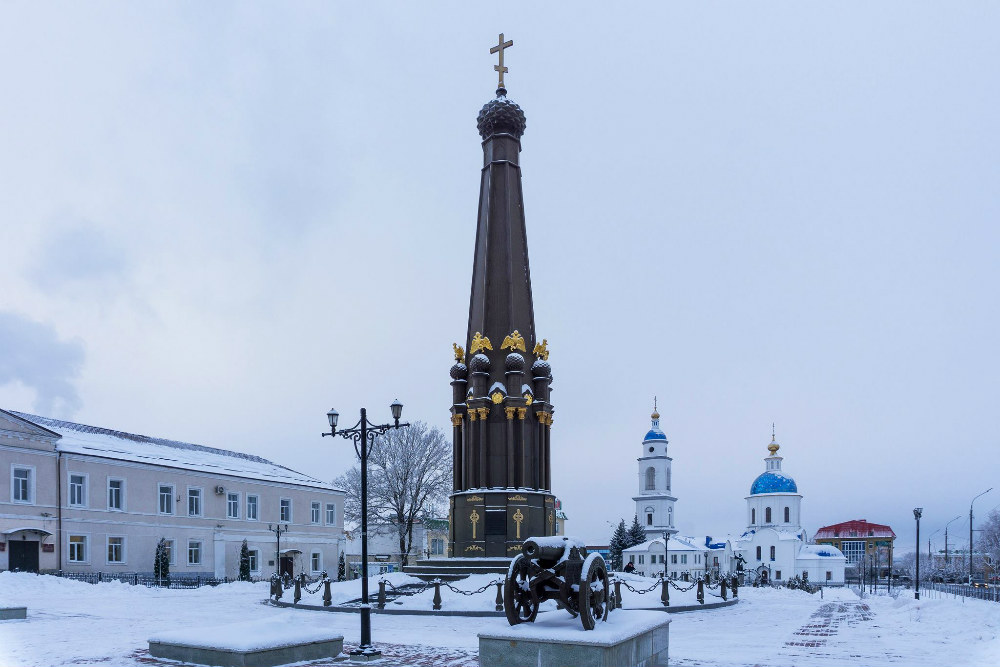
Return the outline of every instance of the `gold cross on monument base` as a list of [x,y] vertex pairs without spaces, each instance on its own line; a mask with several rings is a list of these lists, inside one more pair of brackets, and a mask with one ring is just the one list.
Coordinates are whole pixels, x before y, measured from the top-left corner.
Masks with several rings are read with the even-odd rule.
[[520,540],[520,532],[521,524],[524,519],[524,516],[518,508],[512,518],[513,518],[516,524],[516,538]]
[[499,64],[493,67],[499,73],[499,82],[498,86],[501,90],[505,88],[504,81],[504,74],[508,72],[508,68],[504,66],[504,49],[512,47],[513,43],[511,39],[505,42],[503,33],[499,34],[498,44],[490,49],[491,54],[497,53],[499,56]]
[[473,509],[470,515],[470,520],[472,524],[472,539],[475,540],[476,538],[476,532],[477,524],[480,518],[480,516],[477,511]]

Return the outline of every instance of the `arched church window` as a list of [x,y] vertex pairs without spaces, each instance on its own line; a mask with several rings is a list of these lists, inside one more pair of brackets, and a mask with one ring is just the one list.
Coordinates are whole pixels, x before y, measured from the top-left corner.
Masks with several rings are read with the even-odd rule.
[[790,520],[790,508],[786,506],[785,508],[784,506],[784,522],[789,524]]
[[771,545],[770,550],[770,558],[772,561],[775,560],[776,552],[776,547]]
[[757,546],[756,549],[756,558],[758,561],[761,560],[761,550],[762,550],[761,546]]
[[645,490],[655,490],[655,470],[652,466],[646,469],[645,478]]
[[771,508],[766,506],[765,511],[765,523],[770,524],[772,520],[771,512]]
[[754,525],[756,524],[756,513],[755,508],[751,508],[751,524]]
[[651,513],[647,513],[647,525],[652,526],[653,524],[653,514]]

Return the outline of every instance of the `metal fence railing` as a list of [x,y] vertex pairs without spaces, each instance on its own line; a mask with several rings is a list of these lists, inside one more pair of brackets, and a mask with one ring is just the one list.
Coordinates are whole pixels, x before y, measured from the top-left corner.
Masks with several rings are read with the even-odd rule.
[[926,584],[922,583],[921,588],[934,590],[960,597],[985,600],[995,602],[1000,602],[1000,586],[994,585],[984,585],[954,584],[931,582]]
[[[134,573],[106,573],[100,572],[90,573],[57,571],[53,576],[94,584],[105,582],[118,582],[133,585],[140,585],[148,587],[182,589],[197,588],[203,586],[215,586],[237,580],[226,577],[221,578],[198,576],[172,576],[165,578],[158,578],[150,574]],[[267,580],[257,577],[252,577],[250,581],[254,583]]]

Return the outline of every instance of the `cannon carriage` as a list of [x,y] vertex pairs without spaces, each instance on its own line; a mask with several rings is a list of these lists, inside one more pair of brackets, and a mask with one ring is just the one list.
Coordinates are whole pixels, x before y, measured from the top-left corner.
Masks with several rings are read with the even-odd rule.
[[522,545],[521,552],[511,562],[504,585],[504,610],[510,625],[535,621],[541,604],[548,600],[554,600],[574,617],[579,616],[585,630],[593,630],[598,620],[604,621],[612,608],[607,568],[603,557],[597,553],[588,554],[584,545],[571,538],[561,537],[528,538]]

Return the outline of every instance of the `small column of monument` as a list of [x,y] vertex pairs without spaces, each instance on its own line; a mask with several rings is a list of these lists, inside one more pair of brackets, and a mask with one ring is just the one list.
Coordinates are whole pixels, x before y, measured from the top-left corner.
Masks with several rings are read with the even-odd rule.
[[493,99],[480,110],[477,121],[484,153],[467,333],[464,348],[454,343],[455,363],[451,368],[453,444],[453,492],[450,497],[450,557],[513,557],[526,537],[554,535],[554,497],[551,492],[550,442],[553,408],[550,400],[551,370],[546,340],[536,340],[519,159],[526,122],[522,109],[508,98],[503,81],[503,50],[513,43],[501,41],[492,51],[500,54],[500,84]]

